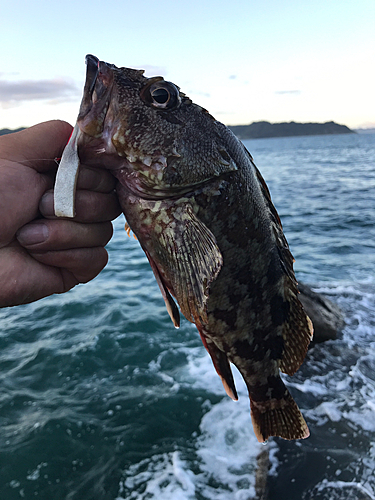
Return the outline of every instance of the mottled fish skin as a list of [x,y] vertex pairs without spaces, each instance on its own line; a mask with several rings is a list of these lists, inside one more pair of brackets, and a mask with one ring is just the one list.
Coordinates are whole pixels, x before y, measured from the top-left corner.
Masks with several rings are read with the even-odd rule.
[[205,110],[194,104],[175,86],[159,77],[148,79],[142,72],[105,63],[92,56],[87,56],[87,76],[84,94],[77,123],[81,130],[78,151],[81,162],[111,169],[118,180],[117,193],[128,224],[137,237],[148,258],[175,326],[179,326],[179,314],[172,297],[176,299],[184,316],[195,324],[230,397],[238,399],[229,363],[236,365],[245,380],[249,392],[254,430],[259,441],[264,441],[271,435],[293,440],[309,436],[307,426],[296,404],[280,378],[280,370],[292,376],[302,363],[312,336],[312,325],[299,302],[292,257],[282,230],[281,222],[273,205],[266,185],[247,150],[232,133]]

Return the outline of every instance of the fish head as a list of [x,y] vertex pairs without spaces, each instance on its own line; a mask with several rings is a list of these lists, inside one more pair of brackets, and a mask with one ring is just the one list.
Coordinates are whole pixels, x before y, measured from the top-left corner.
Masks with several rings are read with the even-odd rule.
[[80,159],[82,163],[102,166],[114,170],[123,183],[132,184],[139,192],[162,196],[167,192],[202,183],[214,176],[229,170],[236,170],[235,165],[227,152],[223,152],[222,135],[216,130],[220,125],[206,110],[192,102],[176,85],[160,76],[148,78],[144,76],[144,71],[121,67],[106,63],[89,54],[86,58],[87,70],[83,96],[77,122],[80,131],[77,143]]

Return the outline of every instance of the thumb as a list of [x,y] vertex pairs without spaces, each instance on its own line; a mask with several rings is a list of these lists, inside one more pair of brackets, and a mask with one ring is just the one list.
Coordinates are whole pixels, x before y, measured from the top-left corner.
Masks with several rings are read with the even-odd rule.
[[57,120],[44,122],[31,127],[22,131],[0,137],[0,146],[2,159],[20,163],[33,168],[39,172],[48,172],[54,165],[53,163],[55,158],[60,158],[64,148],[68,141],[73,129],[71,125],[66,122]]

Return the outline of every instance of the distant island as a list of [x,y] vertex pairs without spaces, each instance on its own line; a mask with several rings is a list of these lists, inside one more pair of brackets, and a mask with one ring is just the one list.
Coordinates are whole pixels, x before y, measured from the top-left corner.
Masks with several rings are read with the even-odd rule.
[[0,136],[5,135],[11,133],[17,132],[25,129],[25,127],[20,127],[22,128],[14,129],[7,129],[9,128],[0,129]]
[[332,121],[324,123],[299,123],[295,122],[271,123],[264,121],[256,122],[247,125],[228,126],[239,139],[266,138],[279,137],[302,136],[317,135],[356,133],[347,127],[348,126],[338,124]]
[[[258,122],[254,122],[248,125],[244,125],[228,126],[239,139],[266,138],[279,137],[302,136],[336,134],[356,133],[357,131],[352,130],[346,126],[338,124],[332,121],[324,123],[300,123],[294,122],[272,123],[265,121]],[[22,130],[26,127],[22,127],[14,130],[5,128],[0,130],[0,136]]]

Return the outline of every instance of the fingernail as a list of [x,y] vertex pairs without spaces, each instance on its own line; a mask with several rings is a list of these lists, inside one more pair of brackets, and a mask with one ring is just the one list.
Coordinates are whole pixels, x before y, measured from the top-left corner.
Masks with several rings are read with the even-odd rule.
[[42,197],[39,204],[39,209],[40,211],[45,217],[54,216],[54,200],[53,193],[51,192],[46,192]]
[[21,245],[26,246],[34,245],[43,242],[47,239],[49,235],[49,231],[47,226],[43,223],[34,223],[27,225],[20,229],[17,234],[17,238]]

